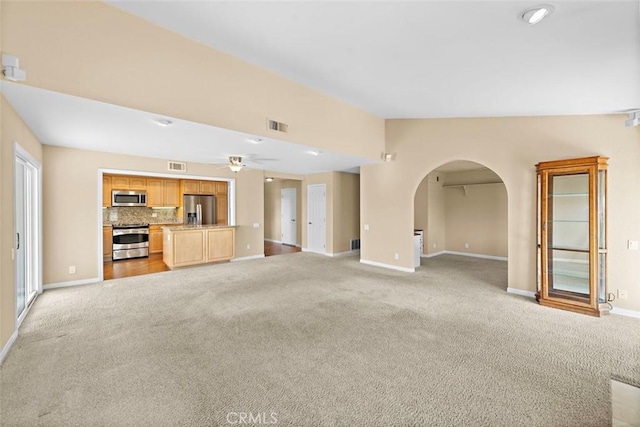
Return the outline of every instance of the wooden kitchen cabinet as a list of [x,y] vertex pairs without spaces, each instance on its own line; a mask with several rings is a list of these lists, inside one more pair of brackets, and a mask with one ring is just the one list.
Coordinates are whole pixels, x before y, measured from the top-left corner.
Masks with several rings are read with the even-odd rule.
[[216,198],[216,225],[228,225],[228,196],[217,195]]
[[180,189],[178,180],[170,179],[165,179],[163,183],[164,199],[164,206],[177,207],[181,205]]
[[199,181],[199,194],[206,195],[214,195],[215,193],[215,182],[213,181]]
[[102,193],[103,207],[111,207],[111,204],[112,180],[111,176],[103,175],[103,182]]
[[182,189],[182,193],[185,194],[200,194],[199,183],[199,181],[193,180],[183,180],[181,181]]
[[112,189],[117,190],[139,190],[146,191],[147,182],[146,178],[140,177],[112,175],[111,177],[112,185]]
[[207,227],[168,227],[163,229],[163,260],[169,268],[173,268],[213,262],[227,261],[235,257],[235,248],[234,243],[235,231],[234,227],[222,227],[211,226]]
[[215,194],[218,195],[227,195],[228,193],[228,183],[223,181],[217,181],[215,182],[216,186],[216,190]]
[[110,259],[112,256],[112,226],[103,226],[103,259]]
[[146,190],[147,192],[147,207],[179,207],[179,180],[149,178],[146,180],[147,184]]
[[154,225],[150,225],[149,230],[149,254],[155,254],[162,253],[163,249],[163,231],[161,226]]
[[218,228],[216,229],[209,229],[206,231],[207,237],[207,262],[214,262],[232,259],[234,256],[234,228]]

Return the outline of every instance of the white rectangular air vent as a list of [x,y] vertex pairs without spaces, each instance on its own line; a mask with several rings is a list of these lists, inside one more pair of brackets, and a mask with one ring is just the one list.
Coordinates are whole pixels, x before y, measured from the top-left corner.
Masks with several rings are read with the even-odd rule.
[[169,161],[168,164],[168,169],[169,171],[180,172],[186,172],[187,166],[188,165],[184,162]]
[[267,128],[274,131],[286,133],[289,126],[285,123],[274,121],[276,120],[267,119]]

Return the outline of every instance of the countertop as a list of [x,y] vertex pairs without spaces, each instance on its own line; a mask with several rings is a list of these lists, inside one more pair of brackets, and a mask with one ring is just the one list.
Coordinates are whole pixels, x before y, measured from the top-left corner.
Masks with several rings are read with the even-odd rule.
[[[149,226],[170,226],[174,225],[176,226],[184,224],[181,222],[161,222],[159,223],[148,223]],[[117,221],[115,222],[103,222],[103,226],[105,227],[109,227],[115,225],[127,225],[127,223]]]
[[211,224],[209,225],[188,225],[166,226],[162,227],[171,231],[194,230],[201,229],[205,229],[228,228],[236,228],[236,226],[224,225],[217,225]]

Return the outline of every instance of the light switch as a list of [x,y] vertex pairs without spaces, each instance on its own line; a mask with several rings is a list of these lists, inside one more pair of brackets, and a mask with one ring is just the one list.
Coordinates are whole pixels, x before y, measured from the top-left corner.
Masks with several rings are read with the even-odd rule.
[[630,240],[628,242],[628,249],[631,250],[639,250],[639,243],[638,241]]
[[253,228],[258,228],[260,227],[260,223],[253,223]]
[[367,231],[369,230],[369,224],[364,224],[364,230]]

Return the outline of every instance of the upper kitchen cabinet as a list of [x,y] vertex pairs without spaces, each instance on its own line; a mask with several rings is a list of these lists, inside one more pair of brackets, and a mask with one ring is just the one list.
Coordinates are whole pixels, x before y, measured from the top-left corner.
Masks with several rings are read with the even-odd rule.
[[199,181],[193,180],[182,180],[180,181],[182,188],[182,194],[200,194],[200,192]]
[[146,190],[147,184],[146,179],[141,177],[133,177],[113,175],[111,176],[112,184],[112,189],[117,190]]
[[228,183],[223,181],[217,181],[216,183],[215,181],[216,187],[215,195],[227,195],[228,191]]
[[177,180],[156,178],[146,178],[147,204],[148,207],[178,207],[180,198],[179,191],[179,181]]
[[103,207],[111,207],[111,198],[112,184],[112,180],[110,176],[103,175],[102,200]]
[[217,195],[216,198],[216,225],[228,225],[228,197],[225,195]]
[[182,194],[201,195],[212,195],[216,194],[216,181],[192,180],[181,180],[182,190]]
[[207,195],[211,195],[215,194],[215,185],[216,183],[212,181],[200,181],[199,184],[200,193],[198,194]]

